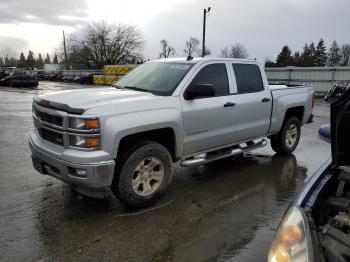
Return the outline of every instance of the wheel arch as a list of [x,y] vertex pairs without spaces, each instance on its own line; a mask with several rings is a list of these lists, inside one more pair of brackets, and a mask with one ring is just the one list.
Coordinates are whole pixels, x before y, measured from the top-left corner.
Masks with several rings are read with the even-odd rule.
[[303,120],[304,116],[305,108],[304,106],[296,106],[287,109],[284,118],[283,123],[291,117],[293,116],[297,117],[300,122],[300,124],[302,124],[304,119]]
[[179,160],[179,156],[178,152],[176,134],[174,129],[170,127],[164,127],[162,128],[152,129],[129,134],[122,137],[119,142],[117,149],[116,158],[121,155],[121,153],[125,150],[131,145],[144,140],[153,141],[158,143],[165,147],[169,152],[174,162]]

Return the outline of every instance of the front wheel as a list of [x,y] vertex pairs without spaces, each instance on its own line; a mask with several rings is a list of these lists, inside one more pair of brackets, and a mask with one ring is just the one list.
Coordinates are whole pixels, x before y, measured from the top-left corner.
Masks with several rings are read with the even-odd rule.
[[134,146],[132,151],[124,155],[121,159],[121,167],[116,171],[113,188],[116,196],[128,206],[142,207],[150,205],[157,201],[164,193],[168,187],[171,181],[173,171],[171,155],[167,149],[161,145],[157,143],[149,141],[149,142],[146,141]]
[[300,127],[301,125],[299,119],[295,117],[291,117],[285,121],[279,133],[271,138],[271,146],[273,150],[277,153],[281,155],[284,155],[289,154],[293,152],[297,146],[299,142],[301,133],[301,129]]

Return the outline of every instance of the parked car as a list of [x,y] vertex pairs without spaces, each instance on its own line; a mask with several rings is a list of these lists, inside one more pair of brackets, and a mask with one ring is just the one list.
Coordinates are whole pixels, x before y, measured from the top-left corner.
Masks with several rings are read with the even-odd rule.
[[312,87],[277,85],[269,87],[263,66],[253,60],[217,59],[190,59],[181,58],[158,60],[145,63],[118,81],[114,87],[73,90],[33,97],[33,116],[36,129],[31,133],[30,142],[34,167],[41,173],[50,175],[62,180],[69,184],[80,193],[95,197],[106,197],[110,189],[127,205],[144,206],[154,203],[166,190],[171,181],[173,170],[173,162],[179,162],[183,166],[196,166],[256,149],[267,145],[266,137],[270,138],[273,150],[281,154],[291,154],[298,145],[301,126],[311,120],[314,101],[314,91]]
[[49,75],[47,80],[54,81],[63,81],[63,78],[64,76],[62,71],[57,71],[59,72],[55,73]]
[[79,79],[79,83],[83,85],[92,85],[93,83],[93,75],[97,75],[97,73],[93,74],[88,74],[84,76],[81,76]]
[[350,90],[348,90],[339,98],[338,94],[329,94],[334,97],[336,96],[340,99],[331,104],[331,138],[332,158],[322,165],[319,169],[308,181],[300,192],[296,196],[290,205],[282,221],[276,234],[269,253],[268,261],[350,261],[350,139],[349,135],[350,131]]
[[1,79],[0,82],[0,86],[17,87],[31,87],[29,88],[37,87],[38,85],[38,80],[31,76],[27,75],[10,75],[12,76],[7,76]]

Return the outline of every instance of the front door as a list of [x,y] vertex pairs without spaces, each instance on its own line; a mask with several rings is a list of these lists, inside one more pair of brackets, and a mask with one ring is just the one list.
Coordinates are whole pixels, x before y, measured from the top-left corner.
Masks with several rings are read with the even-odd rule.
[[234,141],[234,128],[235,96],[230,94],[230,83],[227,73],[227,65],[224,63],[207,63],[198,69],[193,79],[188,87],[192,85],[205,84],[209,84],[213,85],[216,91],[215,97],[201,98],[190,100],[186,100],[182,94],[181,101],[183,110],[184,130],[184,155],[188,155],[193,154],[213,148],[229,144]]

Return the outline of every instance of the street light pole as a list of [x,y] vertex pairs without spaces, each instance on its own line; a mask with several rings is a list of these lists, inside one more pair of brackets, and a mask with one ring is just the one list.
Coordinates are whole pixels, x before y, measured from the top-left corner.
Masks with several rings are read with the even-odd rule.
[[69,69],[67,67],[67,54],[66,47],[65,34],[63,29],[63,38],[64,52],[65,66],[65,70]]
[[202,57],[204,57],[206,52],[205,47],[205,38],[206,24],[206,20],[207,12],[208,14],[211,8],[209,6],[208,9],[204,9],[203,12],[203,32],[202,47]]

